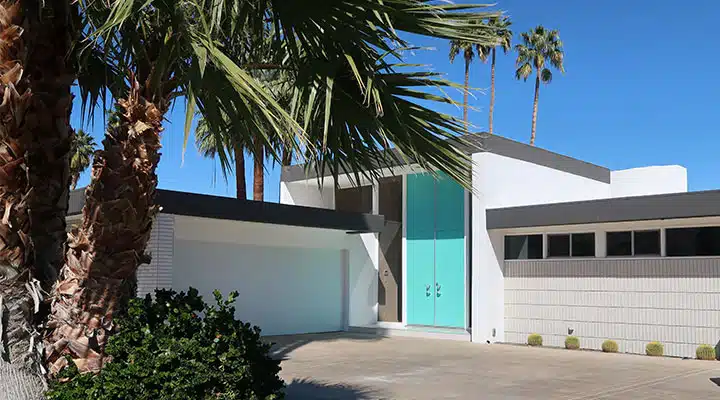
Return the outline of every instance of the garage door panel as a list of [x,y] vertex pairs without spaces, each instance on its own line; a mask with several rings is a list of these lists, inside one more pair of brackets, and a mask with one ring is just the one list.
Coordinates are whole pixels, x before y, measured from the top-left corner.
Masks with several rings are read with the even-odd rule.
[[292,334],[343,330],[342,313],[342,271],[340,251],[331,249],[312,249],[218,243],[178,240],[175,245],[175,256],[173,262],[173,289],[186,291],[189,286],[197,288],[208,303],[213,301],[212,293],[216,288],[225,295],[234,290],[240,292],[236,304],[236,315],[239,319],[261,327],[263,335]]

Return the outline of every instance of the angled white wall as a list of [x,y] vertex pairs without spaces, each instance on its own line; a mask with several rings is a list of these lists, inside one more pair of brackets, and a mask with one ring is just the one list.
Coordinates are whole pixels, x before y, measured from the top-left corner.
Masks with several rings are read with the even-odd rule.
[[330,209],[334,209],[334,190],[333,183],[331,178],[326,178],[321,187],[319,183],[316,179],[312,179],[304,181],[284,182],[280,182],[280,203],[283,204],[305,206]]
[[520,160],[496,154],[486,152],[473,154],[473,160],[477,165],[472,169],[476,174],[474,188],[483,193],[485,208],[497,208],[550,203],[586,200],[610,197],[610,184],[570,173]]
[[667,166],[653,166],[621,170],[611,172],[611,197],[626,197],[669,193],[686,192],[688,187],[687,180],[687,169],[678,165],[669,165]]

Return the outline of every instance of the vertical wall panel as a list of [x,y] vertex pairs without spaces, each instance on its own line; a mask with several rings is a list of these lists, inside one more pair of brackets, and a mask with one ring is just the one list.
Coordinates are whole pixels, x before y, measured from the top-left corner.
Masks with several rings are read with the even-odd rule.
[[720,340],[720,257],[697,258],[580,259],[544,260],[514,260],[505,262],[505,342],[525,343],[528,334],[535,332],[543,335],[546,345],[561,346],[570,328],[574,335],[580,337],[582,347],[598,349],[603,340],[612,339],[618,342],[621,351],[631,353],[643,353],[647,342],[658,340],[664,343],[666,355],[693,357],[696,346],[704,343],[716,345]]
[[137,279],[138,283],[137,294],[140,298],[149,293],[154,293],[155,288],[166,288],[168,289],[172,287],[172,265],[174,238],[174,216],[169,214],[158,214],[154,222],[150,240],[147,247],[147,252],[151,255],[152,259],[150,264],[144,264],[139,267],[137,274]]

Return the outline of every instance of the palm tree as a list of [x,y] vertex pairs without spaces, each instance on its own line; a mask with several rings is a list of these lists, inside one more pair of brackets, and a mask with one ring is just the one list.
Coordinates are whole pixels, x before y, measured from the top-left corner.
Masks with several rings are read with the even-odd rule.
[[[511,24],[509,17],[505,16],[499,18],[490,18],[488,21],[488,25],[496,29],[496,33],[498,38],[498,46],[500,46],[505,54],[511,49],[511,43],[513,34],[509,27]],[[492,46],[491,50],[491,87],[489,111],[489,124],[488,128],[489,134],[493,134],[493,120],[495,100],[495,78],[496,50],[497,46]]]
[[[53,292],[53,303],[45,354],[53,372],[63,368],[69,355],[81,371],[98,371],[104,360],[104,347],[113,329],[113,315],[129,295],[125,285],[141,264],[150,261],[145,251],[157,207],[154,203],[163,117],[176,97],[186,97],[186,139],[197,107],[214,134],[230,133],[263,142],[269,150],[278,141],[299,151],[316,167],[336,173],[339,165],[356,172],[390,160],[381,151],[393,143],[399,153],[431,171],[435,166],[468,187],[470,159],[446,139],[467,132],[457,119],[410,101],[414,98],[456,105],[454,100],[426,92],[427,87],[459,87],[428,72],[398,72],[402,66],[389,64],[385,59],[398,56],[397,47],[408,46],[395,32],[400,31],[487,44],[494,39],[490,31],[479,31],[469,21],[492,17],[498,13],[477,13],[469,7],[418,0],[366,0],[312,4],[290,0],[233,2],[194,0],[171,2],[155,0],[117,0],[113,2],[83,2],[97,45],[103,49],[112,71],[132,71],[125,81],[127,90],[113,92],[121,109],[120,124],[109,128],[100,151],[96,152],[80,226],[69,234],[66,262]],[[232,36],[245,41],[247,29],[260,36],[270,21],[275,27],[272,46],[285,54],[273,65],[250,65],[232,54],[233,49],[217,44]],[[266,68],[288,70],[294,75],[295,89],[292,106],[286,111],[249,71]],[[256,129],[241,132],[231,128],[247,123]],[[216,155],[227,162],[228,154],[221,145]]]
[[92,156],[95,150],[96,144],[93,137],[81,129],[72,135],[70,168],[71,174],[71,190],[75,189],[81,173],[87,169],[90,165]]
[[518,53],[516,63],[517,68],[516,73],[516,79],[523,79],[525,82],[535,69],[536,74],[530,145],[535,144],[540,82],[548,84],[552,81],[553,76],[551,70],[547,67],[553,67],[564,74],[564,49],[557,30],[548,30],[542,26],[538,26],[528,32],[521,33],[522,44],[515,45],[515,49]]
[[[234,171],[236,179],[236,199],[246,199],[245,164],[245,144],[238,142],[233,143],[229,137],[222,138],[211,133],[207,123],[201,116],[195,130],[196,146],[201,155],[207,158],[215,159],[217,155],[219,146],[232,151],[230,158],[234,163]],[[227,181],[227,176],[230,172],[229,166],[221,162],[221,171],[223,176]],[[228,142],[218,144],[218,141],[223,139]]]
[[472,42],[463,40],[452,40],[450,43],[450,48],[449,59],[452,64],[457,56],[462,51],[465,64],[463,94],[463,120],[465,125],[465,129],[469,129],[468,113],[469,79],[470,66],[475,56],[475,51],[478,50],[478,57],[484,62],[487,58],[486,47],[481,47]]
[[62,245],[65,235],[69,173],[69,117],[72,100],[70,86],[74,80],[74,64],[65,61],[74,40],[71,20],[77,8],[69,2],[14,1],[0,3],[0,30],[3,36],[0,63],[2,102],[0,106],[0,176],[0,303],[0,381],[16,383],[24,387],[10,388],[3,395],[10,398],[21,393],[30,395],[36,391],[37,376],[42,370],[39,356],[41,341],[36,328],[42,301],[41,287],[49,291],[62,261]]

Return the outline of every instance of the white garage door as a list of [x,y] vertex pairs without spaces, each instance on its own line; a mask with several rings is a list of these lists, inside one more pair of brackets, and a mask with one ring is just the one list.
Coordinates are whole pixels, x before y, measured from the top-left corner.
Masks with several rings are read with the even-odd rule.
[[236,303],[236,315],[239,319],[260,326],[263,335],[273,335],[336,331],[343,330],[343,306],[341,254],[339,250],[312,249],[284,247],[272,247],[226,243],[212,243],[190,240],[175,240],[172,273],[174,290],[186,290],[191,286],[197,288],[208,303],[213,302],[212,291],[217,288],[225,295],[234,289],[240,293]]

